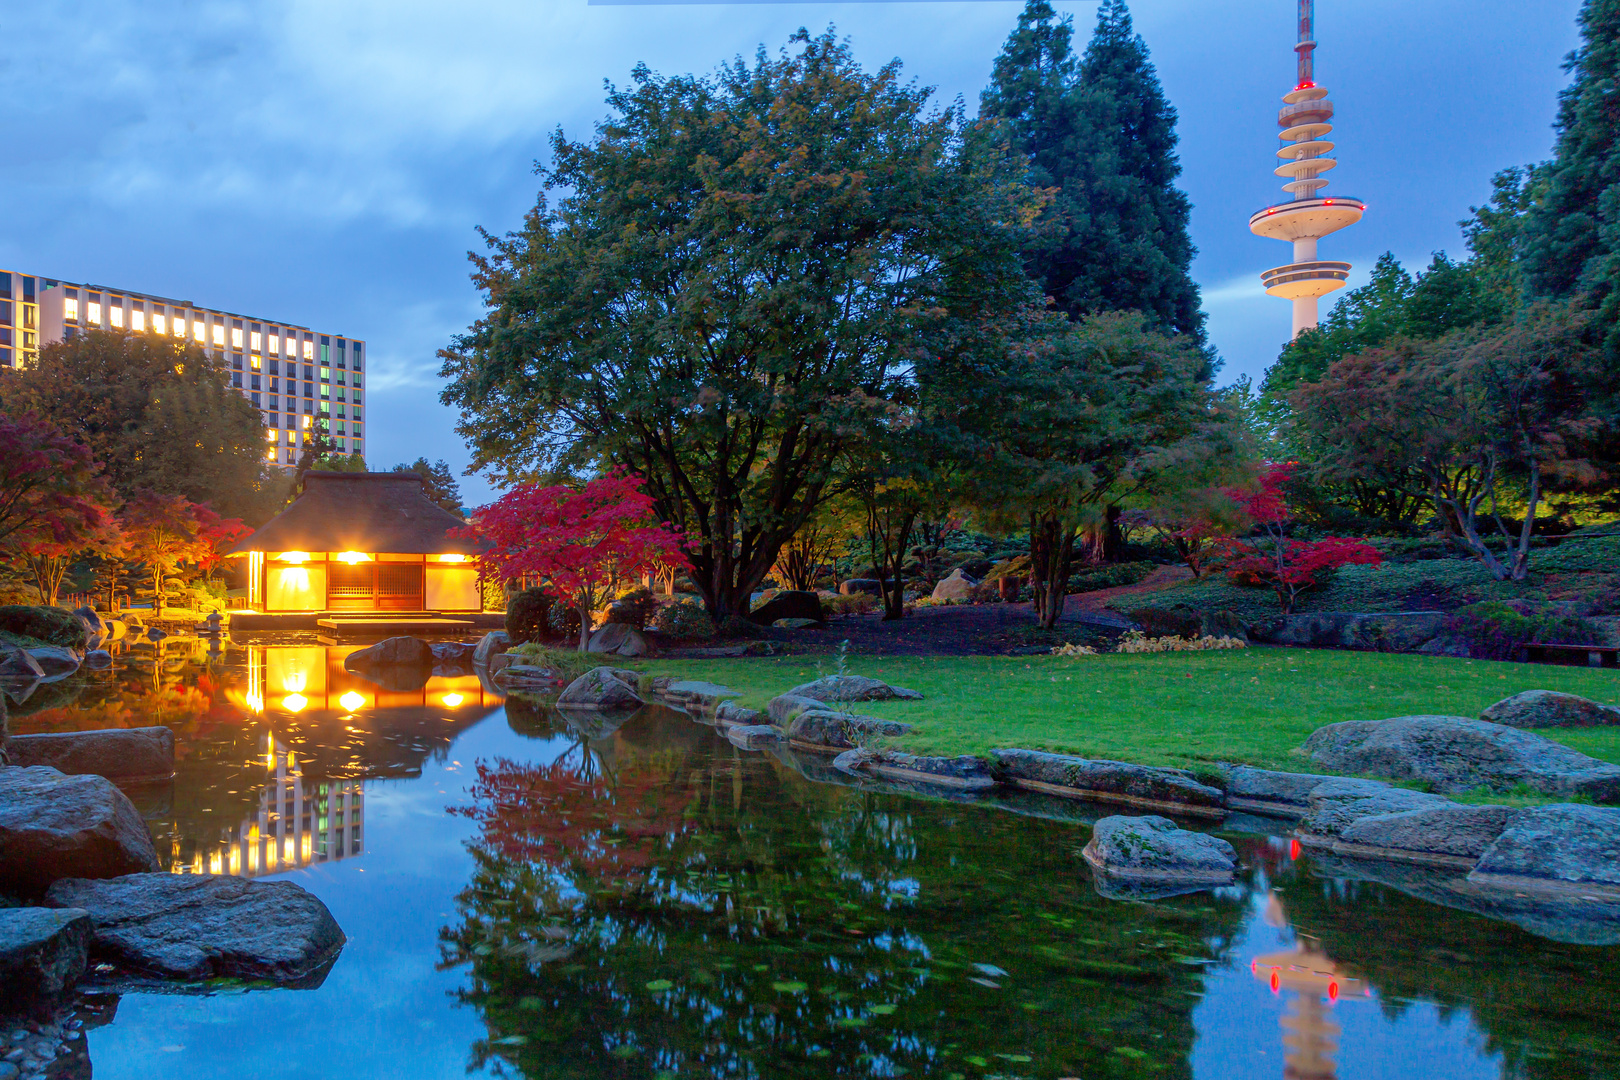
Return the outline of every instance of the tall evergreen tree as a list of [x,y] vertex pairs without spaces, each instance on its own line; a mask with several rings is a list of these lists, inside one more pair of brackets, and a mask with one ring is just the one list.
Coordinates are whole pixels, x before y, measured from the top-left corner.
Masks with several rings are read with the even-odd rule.
[[995,65],[991,86],[981,98],[981,114],[1007,122],[1015,151],[1030,157],[1029,182],[1054,191],[1027,259],[1029,273],[1071,320],[1099,311],[1136,309],[1165,331],[1188,334],[1204,344],[1204,318],[1189,270],[1195,250],[1189,234],[1190,201],[1173,185],[1181,170],[1176,153],[1175,112],[1165,97],[1143,40],[1135,34],[1124,0],[1103,0],[1093,38],[1077,64],[1070,49],[1071,24],[1057,17],[1046,0],[1030,0]]
[[1578,19],[1584,44],[1567,58],[1565,66],[1575,77],[1562,93],[1556,127],[1558,135],[1555,157],[1547,168],[1544,191],[1529,212],[1524,235],[1523,260],[1527,287],[1533,295],[1561,298],[1585,291],[1601,304],[1609,349],[1620,351],[1620,0],[1586,0]]

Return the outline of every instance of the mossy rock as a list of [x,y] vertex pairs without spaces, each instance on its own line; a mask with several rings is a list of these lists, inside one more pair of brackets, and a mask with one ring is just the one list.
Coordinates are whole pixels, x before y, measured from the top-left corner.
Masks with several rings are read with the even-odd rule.
[[12,634],[35,639],[49,644],[83,650],[89,639],[88,627],[76,616],[62,608],[16,605],[0,606],[0,629]]

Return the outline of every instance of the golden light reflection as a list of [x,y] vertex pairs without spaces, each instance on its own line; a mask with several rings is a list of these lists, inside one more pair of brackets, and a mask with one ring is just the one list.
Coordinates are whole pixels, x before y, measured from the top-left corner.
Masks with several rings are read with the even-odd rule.
[[347,564],[353,565],[366,561],[370,561],[371,556],[364,553],[353,551],[343,551],[336,556],[338,560]]
[[442,702],[446,707],[453,708],[458,707],[465,700],[462,694],[456,693],[447,693],[442,696]]
[[466,561],[467,556],[463,554],[442,554],[436,557],[440,563],[462,563]]
[[348,711],[353,712],[363,707],[366,703],[366,698],[361,694],[352,690],[342,695],[338,702]]
[[301,551],[290,551],[280,553],[274,557],[278,561],[293,563],[303,563],[309,561],[310,557],[309,553]]
[[291,712],[296,713],[302,711],[308,704],[308,699],[296,692],[288,695],[282,700],[282,707]]
[[282,680],[284,690],[290,693],[300,693],[308,688],[307,672],[299,670],[292,670],[285,673]]

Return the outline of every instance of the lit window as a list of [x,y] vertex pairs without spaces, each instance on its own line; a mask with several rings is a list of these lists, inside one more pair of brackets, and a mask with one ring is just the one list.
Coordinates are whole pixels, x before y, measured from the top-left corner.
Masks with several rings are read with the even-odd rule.
[[302,355],[305,360],[313,360],[314,354],[314,344],[312,340],[305,340],[303,343]]
[[261,357],[255,355],[250,357],[250,365],[252,370],[257,371],[261,370]]
[[249,336],[250,346],[251,350],[257,352],[261,350],[262,340],[262,336],[260,332],[251,332]]
[[306,414],[302,416],[302,427],[307,430],[311,427],[312,416]]
[[277,438],[277,432],[272,429],[266,429],[266,435],[268,441],[275,441]]
[[91,324],[100,325],[102,321],[102,315],[101,304],[96,302],[90,302],[88,305],[88,320]]
[[204,324],[200,321],[194,320],[192,323],[195,341],[199,343],[206,343],[206,329]]
[[138,332],[146,330],[144,310],[137,309],[131,312],[131,329]]
[[268,336],[268,352],[272,353],[276,353],[280,351],[279,339],[277,335],[272,334]]
[[266,459],[270,461],[275,461],[277,456],[275,448],[271,447],[266,449]]
[[162,334],[166,332],[165,314],[157,313],[152,314],[152,328],[155,333]]
[[75,298],[66,298],[64,301],[64,320],[75,321],[78,319],[78,300]]
[[123,328],[124,324],[124,314],[122,306],[109,306],[109,313],[111,325],[115,328]]
[[239,328],[231,328],[231,345],[233,349],[241,350],[243,344],[243,331]]
[[223,347],[225,340],[225,326],[221,323],[216,323],[213,327],[213,343],[217,346]]

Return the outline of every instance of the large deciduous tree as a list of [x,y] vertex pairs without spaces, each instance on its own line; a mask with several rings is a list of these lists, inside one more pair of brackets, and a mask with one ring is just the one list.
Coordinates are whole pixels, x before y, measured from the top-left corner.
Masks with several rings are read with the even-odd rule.
[[396,464],[391,471],[398,473],[414,473],[424,480],[424,493],[428,499],[449,512],[458,516],[462,515],[459,485],[451,468],[443,459],[431,463],[424,456],[409,464]]
[[171,582],[179,578],[182,564],[208,557],[210,547],[202,534],[202,523],[199,519],[200,507],[183,497],[146,490],[137,492],[126,501],[118,516],[128,559],[144,567],[153,598],[154,612],[161,618]]
[[1031,190],[1011,176],[992,141],[959,113],[930,110],[928,91],[902,81],[898,62],[867,73],[831,33],[813,38],[801,31],[781,55],[730,64],[711,77],[660,77],[640,66],[630,87],[609,94],[613,114],[588,142],[554,136],[552,165],[539,169],[548,187],[564,192],[554,206],[543,195],[521,232],[488,240],[493,254],[473,257],[491,312],[444,352],[445,401],[461,409],[460,431],[474,447],[474,466],[510,481],[616,465],[640,480],[661,517],[683,531],[697,584],[712,615],[744,613],[783,545],[841,485],[838,463],[849,445],[866,438],[913,376],[929,335],[971,305],[996,306],[1029,291],[1018,257],[1019,237],[1034,212]]

